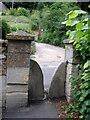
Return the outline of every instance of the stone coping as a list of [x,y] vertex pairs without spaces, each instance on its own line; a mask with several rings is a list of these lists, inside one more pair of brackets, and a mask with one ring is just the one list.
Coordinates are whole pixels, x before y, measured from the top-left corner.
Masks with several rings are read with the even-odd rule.
[[33,41],[34,39],[34,35],[29,34],[23,31],[19,31],[11,33],[6,36],[7,40],[24,40]]
[[72,44],[74,43],[69,41],[71,40],[67,39],[63,41],[65,44]]

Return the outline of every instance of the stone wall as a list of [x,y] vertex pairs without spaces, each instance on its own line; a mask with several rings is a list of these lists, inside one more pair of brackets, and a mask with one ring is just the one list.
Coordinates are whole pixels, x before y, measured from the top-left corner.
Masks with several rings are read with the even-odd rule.
[[6,104],[6,72],[7,68],[6,64],[7,56],[6,55],[7,51],[6,53],[7,49],[7,41],[3,40],[0,39],[0,118],[1,120],[3,116],[2,113],[4,112]]
[[30,51],[31,41],[35,40],[34,39],[34,37],[29,34],[26,33],[21,31],[17,31],[19,32],[15,32],[7,35],[8,44],[7,57],[7,78],[6,95],[6,110],[9,110],[7,111],[14,109],[16,109],[20,107],[24,107],[28,105],[28,86],[29,74],[30,58]]
[[72,85],[69,81],[69,80],[72,75],[75,79],[77,77],[78,73],[78,68],[76,68],[76,66],[79,62],[79,59],[76,59],[75,56],[75,49],[73,47],[73,43],[70,43],[69,40],[66,40],[64,41],[65,45],[65,58],[67,62],[66,67],[66,75],[65,90],[65,94],[68,102],[72,102],[73,100],[73,98]]

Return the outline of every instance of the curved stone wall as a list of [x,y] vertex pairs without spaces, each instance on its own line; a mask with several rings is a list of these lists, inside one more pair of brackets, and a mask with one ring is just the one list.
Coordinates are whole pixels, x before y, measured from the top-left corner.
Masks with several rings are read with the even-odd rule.
[[64,93],[65,85],[64,87],[65,79],[65,74],[66,62],[65,61],[61,61],[58,67],[55,71],[54,76],[53,74],[51,85],[49,91],[49,97],[52,98],[59,98],[64,96],[65,94]]
[[30,100],[42,100],[44,97],[44,91],[43,78],[43,74],[40,66],[38,62],[32,59],[30,61],[30,67],[29,82],[29,97],[28,97],[30,102]]

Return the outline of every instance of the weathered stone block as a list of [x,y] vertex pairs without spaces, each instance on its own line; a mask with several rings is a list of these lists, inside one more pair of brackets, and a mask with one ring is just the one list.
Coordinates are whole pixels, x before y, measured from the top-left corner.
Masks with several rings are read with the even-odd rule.
[[78,75],[78,68],[76,68],[76,65],[68,63],[67,64],[67,75],[72,75],[75,79]]
[[29,57],[30,59],[30,54],[19,53],[15,53],[11,52],[13,53],[8,53],[7,56],[7,67],[29,67],[30,63]]
[[18,40],[17,43],[14,39],[14,41],[10,41],[9,39],[8,46],[8,52],[12,53],[10,52],[19,53],[30,53],[30,41],[26,41],[22,42],[22,40]]
[[7,93],[16,92],[28,92],[28,85],[17,85],[11,84],[13,85],[7,85],[6,88]]
[[71,83],[65,83],[65,94],[69,96],[69,97],[72,96],[73,96],[72,87]]
[[10,68],[7,68],[7,84],[17,84],[19,85],[22,84],[20,85],[24,84],[28,84],[29,76],[29,68],[19,67],[12,68],[14,67]]
[[8,94],[7,92],[6,97],[7,95],[6,100],[6,107],[7,111],[11,109],[16,109],[23,106],[23,107],[27,106],[28,100],[27,102],[28,98],[28,94],[26,93],[20,92],[22,93],[19,92],[15,92],[17,93],[10,93]]
[[66,95],[66,98],[68,103],[72,103],[73,101],[73,97]]
[[62,61],[59,65],[57,69],[55,71],[54,75],[52,79],[51,85],[49,91],[49,97],[53,98],[57,98],[61,97],[65,95],[64,92],[64,87],[65,77],[66,63],[67,62]]
[[29,82],[29,100],[39,100],[44,98],[44,92],[43,79],[43,74],[41,69],[39,65],[36,61],[32,60],[30,60],[30,69]]

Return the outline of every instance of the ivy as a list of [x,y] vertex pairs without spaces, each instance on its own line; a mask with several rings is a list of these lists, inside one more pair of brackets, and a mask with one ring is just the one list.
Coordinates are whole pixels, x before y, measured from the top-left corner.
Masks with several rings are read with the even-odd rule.
[[[90,20],[88,19],[89,17],[87,13],[87,12],[80,10],[73,10],[75,11],[71,11],[65,16],[68,18],[64,19],[67,21],[62,22],[62,24],[66,24],[66,26],[71,26],[71,29],[66,32],[66,35],[69,36],[70,42],[71,44],[72,42],[74,47],[76,50],[76,55],[74,56],[78,57],[82,57],[81,58],[80,64],[77,65],[77,68],[79,68],[79,75],[75,78],[72,77],[74,76],[71,76],[70,81],[73,87],[72,90],[74,93],[73,98],[74,96],[74,104],[72,108],[74,112],[75,111],[79,113],[81,119],[83,119],[88,120],[90,115],[90,83],[89,85],[90,79],[90,38],[89,40],[90,34],[89,36],[90,30]],[[70,111],[71,106],[70,104],[69,108],[66,109],[69,111]],[[74,28],[74,31],[71,31],[72,27]]]

